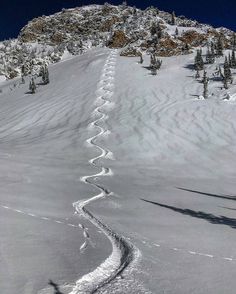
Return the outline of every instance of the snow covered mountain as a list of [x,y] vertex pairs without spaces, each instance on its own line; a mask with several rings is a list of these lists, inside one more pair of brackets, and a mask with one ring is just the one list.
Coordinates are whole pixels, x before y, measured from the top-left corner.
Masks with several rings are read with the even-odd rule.
[[158,56],[170,56],[191,53],[191,48],[199,46],[204,46],[211,41],[216,39],[221,35],[226,49],[231,47],[233,32],[224,28],[215,29],[209,25],[204,25],[197,22],[185,18],[184,16],[177,17],[173,14],[157,10],[158,8],[150,7],[143,11],[134,7],[130,7],[126,5],[115,6],[108,4],[102,5],[93,5],[69,9],[65,9],[60,12],[50,16],[43,16],[32,20],[22,29],[17,39],[5,41],[0,44],[0,74],[4,75],[8,78],[13,78],[19,75],[21,67],[24,63],[29,74],[34,71],[34,67],[42,64],[43,60],[49,63],[54,63],[60,61],[67,54],[78,55],[90,48],[107,46],[111,48],[122,48],[129,45],[130,49],[123,52],[123,55],[137,55],[141,52],[146,52],[155,45]]
[[[39,18],[29,23],[22,31],[18,39],[4,42],[1,53],[5,64],[15,62],[13,68],[18,74],[22,62],[29,71],[22,82],[21,77],[0,81],[0,232],[0,288],[2,294],[91,294],[157,294],[161,293],[178,294],[233,294],[236,286],[235,274],[236,270],[235,232],[236,224],[235,210],[236,106],[235,61],[233,57],[234,39],[230,30],[216,29],[150,8],[143,12],[124,5],[117,7],[106,4],[66,10],[53,16]],[[128,16],[122,23],[116,22],[108,29],[103,32],[98,28],[112,16]],[[50,83],[42,83],[42,77],[36,74],[45,62],[49,63]],[[153,49],[157,51],[162,62],[158,74],[149,71],[151,62],[157,62]],[[56,31],[50,34],[53,27],[63,34],[64,39],[57,44],[53,42]],[[30,94],[28,88],[31,76],[35,76],[36,94]],[[159,45],[166,41],[178,44],[173,51]],[[144,39],[134,37],[135,29]],[[138,57],[126,59],[133,51]],[[33,25],[39,21],[43,25],[37,29]],[[187,33],[189,42],[181,40]],[[71,28],[65,32],[65,22]],[[81,35],[76,31],[79,22]],[[212,49],[205,46],[211,41]],[[201,44],[202,50],[195,52]],[[215,51],[216,41],[220,41]],[[140,51],[143,59],[140,63]]]

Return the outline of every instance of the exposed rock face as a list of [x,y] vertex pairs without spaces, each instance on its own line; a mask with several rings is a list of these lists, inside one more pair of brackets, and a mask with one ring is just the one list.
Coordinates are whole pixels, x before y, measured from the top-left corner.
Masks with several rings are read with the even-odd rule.
[[128,38],[123,31],[115,31],[111,39],[108,44],[108,47],[113,48],[122,48],[128,44],[129,43],[129,39]]
[[131,57],[137,57],[141,56],[141,52],[137,49],[133,47],[130,47],[123,49],[120,54],[120,56]]
[[191,46],[195,47],[203,45],[207,40],[208,39],[208,35],[207,34],[199,33],[198,32],[193,30],[189,30],[189,31],[183,33],[183,35],[178,39],[185,43],[190,45]]
[[[232,36],[233,32],[225,28],[215,29],[208,25],[203,25],[194,20],[190,20],[183,16],[177,17],[173,25],[171,14],[166,12],[160,11],[156,8],[152,7],[142,10],[124,5],[115,6],[108,4],[103,5],[93,5],[68,9],[64,9],[60,12],[50,16],[44,16],[36,18],[29,22],[21,31],[16,40],[0,42],[0,72],[6,75],[6,77],[13,77],[18,74],[19,75],[22,64],[33,65],[32,60],[36,59],[51,63],[60,61],[65,51],[73,55],[81,54],[92,47],[102,47],[107,46],[111,48],[124,48],[128,45],[130,46],[121,52],[121,56],[139,56],[139,52],[151,51],[155,49],[156,53],[160,56],[170,56],[191,53],[191,48],[203,46],[212,41],[215,42],[221,35],[225,48],[232,48]],[[28,74],[34,71],[29,66]]]

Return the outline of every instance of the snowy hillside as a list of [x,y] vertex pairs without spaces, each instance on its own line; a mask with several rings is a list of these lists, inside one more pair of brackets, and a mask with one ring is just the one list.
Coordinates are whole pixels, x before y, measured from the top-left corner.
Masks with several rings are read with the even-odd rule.
[[[236,124],[235,120],[236,106],[235,101],[222,100],[228,91],[221,89],[222,81],[210,81],[209,86],[209,99],[199,100],[203,85],[194,78],[195,73],[188,65],[193,63],[195,54],[163,58],[162,67],[157,76],[152,76],[146,68],[149,64],[150,56],[144,55],[143,65],[138,64],[139,58],[122,58],[117,50],[99,48],[49,67],[51,84],[38,87],[35,95],[28,94],[28,77],[24,85],[17,80],[1,82],[3,92],[0,96],[0,174],[1,178],[0,197],[1,258],[0,275],[1,294],[25,293],[52,294],[59,288],[61,293],[127,293],[158,293],[189,294],[221,293],[232,294],[236,285],[234,280],[236,261],[235,245],[235,188]],[[231,97],[235,97],[236,89],[234,84],[230,86]],[[215,71],[215,65],[207,65],[208,74]],[[220,64],[224,61],[223,57],[218,60]]]
[[101,6],[93,5],[63,11],[51,16],[43,16],[33,20],[23,28],[17,39],[5,41],[0,44],[0,227],[0,288],[2,294],[125,294],[155,294],[159,293],[178,294],[233,294],[235,289],[236,257],[235,245],[236,237],[235,197],[236,117],[236,34],[224,28],[217,29],[151,7],[143,11],[126,5],[114,6],[106,4]]

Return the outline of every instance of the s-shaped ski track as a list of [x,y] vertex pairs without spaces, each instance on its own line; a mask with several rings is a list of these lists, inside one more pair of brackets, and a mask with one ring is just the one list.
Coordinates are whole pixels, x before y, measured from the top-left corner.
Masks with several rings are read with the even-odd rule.
[[112,158],[112,152],[95,142],[100,137],[109,134],[109,131],[104,129],[101,124],[102,122],[106,121],[109,117],[105,110],[110,108],[113,104],[110,100],[113,95],[115,69],[118,50],[111,50],[103,68],[101,78],[98,87],[95,104],[98,105],[93,112],[95,119],[88,127],[99,130],[97,134],[87,140],[87,144],[91,147],[95,148],[101,152],[99,155],[89,160],[89,163],[100,171],[93,175],[81,177],[81,181],[94,187],[100,192],[91,198],[85,200],[81,200],[73,204],[77,214],[82,216],[103,232],[110,241],[112,245],[112,253],[104,262],[93,271],[85,275],[76,282],[76,284],[70,294],[93,294],[116,278],[127,268],[134,266],[135,261],[139,260],[140,252],[133,245],[122,236],[119,235],[93,215],[86,207],[89,204],[100,199],[114,195],[113,193],[101,185],[93,181],[96,178],[104,176],[112,176],[113,174],[111,169],[99,164],[99,160]]

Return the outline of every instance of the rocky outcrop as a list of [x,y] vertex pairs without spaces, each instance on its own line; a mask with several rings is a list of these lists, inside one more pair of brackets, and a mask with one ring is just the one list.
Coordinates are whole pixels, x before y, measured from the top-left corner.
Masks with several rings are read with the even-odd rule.
[[140,50],[136,49],[138,48],[130,47],[126,47],[128,48],[123,49],[120,54],[120,56],[129,57],[137,57],[141,56],[141,54]]
[[152,52],[154,49],[159,56],[170,56],[191,53],[191,48],[203,46],[212,41],[216,43],[220,35],[225,48],[229,49],[232,48],[232,36],[233,32],[225,28],[215,29],[209,25],[201,24],[194,20],[190,20],[183,16],[176,17],[174,26],[173,23],[171,13],[164,12],[152,7],[142,10],[124,5],[114,6],[107,3],[103,5],[93,5],[68,9],[63,9],[62,11],[50,16],[42,16],[34,19],[27,24],[21,31],[17,39],[6,41],[0,44],[0,72],[5,74],[9,79],[20,73],[21,66],[26,64],[33,65],[32,60],[38,59],[50,64],[61,60],[65,50],[73,55],[81,54],[90,48],[94,47],[127,48],[121,51],[121,56],[139,56],[139,52]]
[[122,48],[128,44],[129,43],[129,39],[125,34],[123,31],[115,31],[111,39],[108,43],[108,47],[111,48]]
[[208,40],[208,34],[198,33],[198,32],[193,30],[189,30],[189,31],[184,32],[182,36],[178,39],[180,40],[184,43],[194,47],[200,46],[204,46],[205,45],[207,40]]

